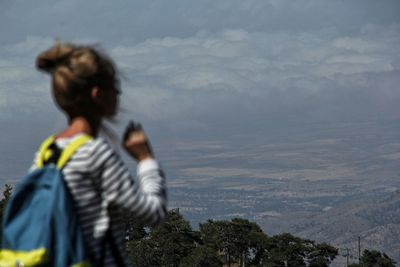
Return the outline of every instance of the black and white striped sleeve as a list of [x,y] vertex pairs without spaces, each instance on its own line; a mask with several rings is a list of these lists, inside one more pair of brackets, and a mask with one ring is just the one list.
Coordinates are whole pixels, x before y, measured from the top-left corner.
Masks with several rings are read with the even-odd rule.
[[136,180],[132,177],[124,163],[118,154],[104,141],[96,145],[92,157],[92,171],[97,174],[100,180],[103,197],[111,207],[121,209],[130,213],[144,223],[153,225],[159,223],[165,218],[166,212],[166,193],[165,178],[161,169],[156,160],[152,159],[145,160],[139,163],[137,167],[137,175]]

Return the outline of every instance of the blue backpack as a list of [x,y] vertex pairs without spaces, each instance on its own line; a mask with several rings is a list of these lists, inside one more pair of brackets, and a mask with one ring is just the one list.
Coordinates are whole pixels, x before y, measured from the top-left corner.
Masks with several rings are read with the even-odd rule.
[[61,171],[68,161],[78,148],[91,139],[91,137],[84,135],[77,138],[61,151],[54,149],[55,136],[49,137],[42,145],[39,151],[37,169],[33,171],[23,178],[8,202],[3,218],[3,227],[2,246],[0,252],[0,267],[87,267],[91,266],[89,258],[79,226],[78,219],[74,211],[74,203],[65,182]]

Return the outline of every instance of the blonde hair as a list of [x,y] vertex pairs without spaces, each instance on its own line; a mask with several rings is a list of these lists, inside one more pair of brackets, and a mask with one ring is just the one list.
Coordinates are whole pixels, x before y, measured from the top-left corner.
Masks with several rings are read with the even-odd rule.
[[95,86],[102,90],[108,90],[112,89],[117,90],[119,85],[118,74],[114,63],[107,55],[90,46],[81,46],[65,43],[56,43],[53,47],[39,54],[36,61],[36,66],[39,70],[50,74],[52,78],[52,88],[54,98],[59,107],[67,113],[71,117],[90,114],[90,113],[97,112],[96,107],[91,98],[91,89]]

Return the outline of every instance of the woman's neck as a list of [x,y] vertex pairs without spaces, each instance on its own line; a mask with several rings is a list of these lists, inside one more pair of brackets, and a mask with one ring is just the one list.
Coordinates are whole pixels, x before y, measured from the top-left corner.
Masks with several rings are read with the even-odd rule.
[[97,136],[100,127],[101,121],[99,120],[89,120],[88,118],[82,117],[76,117],[72,119],[70,119],[68,128],[61,132],[57,137],[71,137],[77,134],[86,134],[92,136]]

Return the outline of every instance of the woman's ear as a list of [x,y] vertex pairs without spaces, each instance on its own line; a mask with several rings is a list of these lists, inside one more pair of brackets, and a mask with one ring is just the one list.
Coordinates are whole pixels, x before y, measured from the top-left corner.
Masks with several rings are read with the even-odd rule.
[[92,99],[94,103],[99,104],[101,101],[102,97],[101,90],[96,86],[94,86],[91,91],[91,99]]

